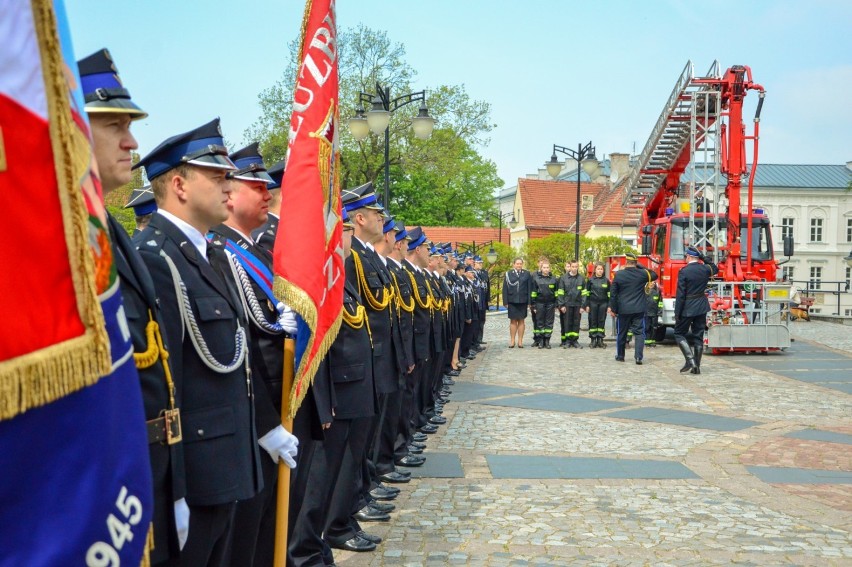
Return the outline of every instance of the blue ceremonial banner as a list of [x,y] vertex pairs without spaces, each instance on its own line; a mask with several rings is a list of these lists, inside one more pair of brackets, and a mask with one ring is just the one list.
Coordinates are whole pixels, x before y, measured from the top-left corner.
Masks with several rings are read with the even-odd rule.
[[4,269],[0,276],[0,441],[0,567],[41,566],[138,566],[144,557],[152,513],[151,476],[141,391],[112,255],[99,183],[91,173],[93,165],[89,127],[83,107],[76,64],[61,0],[0,0],[0,192],[6,200],[6,230],[26,237],[27,246],[4,257]]
[[0,423],[0,563],[1,567],[82,565],[95,566],[139,565],[146,542],[152,512],[151,483],[143,409],[129,335],[123,332],[121,296],[116,285],[102,302],[113,355],[114,371],[95,384],[63,398]]

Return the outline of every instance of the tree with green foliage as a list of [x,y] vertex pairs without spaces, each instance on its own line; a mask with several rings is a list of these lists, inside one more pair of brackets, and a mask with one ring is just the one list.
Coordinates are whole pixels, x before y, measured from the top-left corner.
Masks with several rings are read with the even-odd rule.
[[[142,173],[142,168],[133,170],[131,182],[105,195],[104,198],[105,206],[112,216],[131,234],[135,229],[135,215],[132,208],[127,209],[123,208],[129,199],[132,192],[135,188],[141,188],[144,184],[144,179]],[[131,162],[135,165],[141,159],[139,154],[135,151],[131,151]]]
[[[462,86],[441,85],[427,90],[427,104],[431,115],[438,122],[430,140],[416,140],[409,121],[418,112],[417,103],[401,107],[391,116],[389,128],[389,169],[391,192],[390,211],[409,224],[479,226],[489,209],[493,208],[493,191],[503,184],[496,171],[496,165],[480,155],[477,148],[489,143],[488,134],[494,126],[490,121],[490,104],[472,100]],[[388,91],[391,99],[423,87],[412,88],[416,73],[405,60],[405,47],[399,43],[392,43],[386,33],[361,25],[353,30],[341,30],[338,37],[338,50],[340,77],[340,110],[341,122],[338,133],[341,153],[341,185],[347,188],[373,180],[379,192],[383,191],[384,163],[384,137],[371,135],[361,142],[355,141],[345,124],[355,113],[361,92],[375,93],[377,82]],[[290,44],[290,60],[281,79],[259,95],[261,116],[245,133],[245,142],[259,140],[262,153],[269,162],[281,160],[286,152],[292,103],[292,90],[295,78],[298,45],[295,41]]]
[[[550,261],[554,274],[561,275],[564,271],[564,264],[574,258],[574,233],[556,233],[543,238],[529,240],[523,245],[521,254],[526,260],[528,266],[536,267],[539,256],[546,256]],[[606,236],[595,238],[590,238],[580,235],[580,265],[584,266],[591,262],[606,260],[606,256],[622,254],[629,251],[635,252],[634,248],[622,239],[615,236]]]

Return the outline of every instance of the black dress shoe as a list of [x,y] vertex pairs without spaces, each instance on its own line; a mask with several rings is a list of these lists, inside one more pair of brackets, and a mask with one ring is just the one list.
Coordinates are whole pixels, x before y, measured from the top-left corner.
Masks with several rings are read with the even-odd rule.
[[381,500],[386,501],[394,499],[398,497],[399,491],[394,492],[389,490],[390,487],[385,487],[381,486],[370,490],[369,494],[372,498],[376,500]]
[[[451,375],[448,375],[443,377],[442,382],[445,385],[455,385],[455,381],[452,379]],[[455,375],[458,376],[458,374]]]
[[395,461],[395,464],[399,466],[412,467],[417,467],[422,466],[425,462],[426,458],[413,455],[408,455]]
[[390,492],[394,494],[399,494],[401,491],[401,489],[397,487],[393,486],[385,485],[380,482],[378,483],[377,483],[375,488],[383,489],[384,490]]
[[406,483],[410,482],[410,476],[407,476],[397,471],[393,471],[388,473],[383,474],[378,477],[381,481],[391,483]]
[[427,440],[428,436],[423,433],[417,432],[413,434],[412,439],[416,442],[422,442]]
[[408,449],[409,454],[412,454],[419,455],[423,453],[423,449],[421,448],[416,447],[412,445],[408,445],[407,449]]
[[429,419],[429,423],[437,425],[442,425],[447,423],[447,419],[443,416],[435,415]]
[[428,446],[424,443],[415,441],[412,441],[409,445],[420,449],[424,449]]
[[375,535],[366,533],[366,532],[362,530],[357,532],[357,536],[362,538],[375,544],[379,544],[384,540],[379,536]]
[[625,361],[624,357],[615,357],[615,360],[619,362],[623,362]]
[[396,507],[393,504],[385,502],[373,501],[367,506],[376,510],[387,513],[394,511]]
[[475,352],[481,352],[485,350],[485,348],[483,347],[478,346],[474,346],[470,348],[472,349],[471,350]]
[[352,538],[341,543],[328,542],[329,546],[333,548],[356,552],[366,552],[376,550],[376,544],[357,535]]
[[430,424],[427,424],[419,428],[419,432],[425,433],[428,434],[433,434],[437,432],[438,431],[438,427],[434,425]]
[[390,516],[388,513],[380,511],[368,505],[363,508],[354,514],[353,516],[356,520],[365,522],[374,521],[390,521]]
[[451,370],[447,372],[446,375],[450,377],[456,377],[460,375],[460,374],[459,370]]

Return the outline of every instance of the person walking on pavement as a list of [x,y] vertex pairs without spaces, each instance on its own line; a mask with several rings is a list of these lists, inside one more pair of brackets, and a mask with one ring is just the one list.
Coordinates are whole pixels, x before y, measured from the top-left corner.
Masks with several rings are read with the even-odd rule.
[[523,268],[524,262],[522,258],[516,257],[513,262],[513,268],[505,274],[502,292],[504,306],[507,307],[510,324],[510,341],[509,348],[513,348],[517,342],[518,348],[523,348],[523,338],[525,330],[525,320],[527,313],[532,281],[530,273]]
[[536,340],[539,349],[550,349],[550,343],[555,315],[557,279],[551,273],[550,263],[546,261],[541,264],[539,271],[533,276],[530,297],[531,310],[536,324]]
[[657,274],[643,267],[638,267],[636,254],[626,253],[626,267],[618,272],[613,279],[610,298],[609,313],[617,318],[617,347],[615,361],[624,362],[628,330],[632,332],[635,340],[634,353],[636,364],[643,364],[645,313],[646,308],[645,291],[646,284],[657,279]]
[[706,290],[709,279],[718,272],[717,266],[708,260],[700,250],[690,246],[686,252],[688,263],[678,274],[675,303],[675,340],[684,356],[685,365],[680,369],[680,373],[700,374],[700,365],[703,352],[703,340],[706,329],[706,315],[710,310],[709,302],[706,295]]
[[610,293],[610,282],[604,275],[605,268],[603,262],[595,262],[593,276],[586,282],[587,298],[587,306],[589,321],[590,348],[607,348],[603,341],[605,336],[605,324]]
[[561,344],[562,348],[583,348],[578,344],[581,317],[588,294],[586,288],[584,276],[579,273],[579,262],[575,259],[566,264],[566,273],[559,279],[557,287],[557,304],[560,310]]

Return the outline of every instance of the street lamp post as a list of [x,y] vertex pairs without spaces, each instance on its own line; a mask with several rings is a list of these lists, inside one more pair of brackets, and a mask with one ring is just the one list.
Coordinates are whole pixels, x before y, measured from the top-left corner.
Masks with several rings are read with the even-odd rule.
[[[384,206],[389,208],[389,126],[391,114],[400,108],[414,102],[420,101],[421,105],[417,116],[412,119],[412,127],[417,138],[425,140],[431,136],[435,121],[429,114],[425,102],[426,90],[410,93],[391,99],[389,87],[382,87],[377,81],[375,94],[359,92],[359,107],[356,111],[356,116],[349,120],[350,132],[357,141],[362,141],[367,137],[370,131],[377,135],[384,132]],[[371,105],[370,111],[365,114],[363,105]]]
[[483,222],[486,228],[490,228],[492,224],[490,219],[494,217],[498,219],[498,242],[502,244],[502,222],[504,218],[512,217],[507,223],[510,229],[516,228],[517,222],[513,212],[501,213],[490,212],[488,217]]
[[564,162],[558,162],[556,155],[557,152],[564,154],[577,161],[577,188],[574,253],[574,259],[579,260],[580,213],[581,203],[581,190],[580,169],[581,163],[584,171],[591,176],[598,166],[595,156],[595,149],[591,141],[583,147],[580,143],[576,151],[572,149],[554,144],[553,151],[550,161],[545,163],[548,173],[552,178],[557,179],[559,174],[564,166]]

